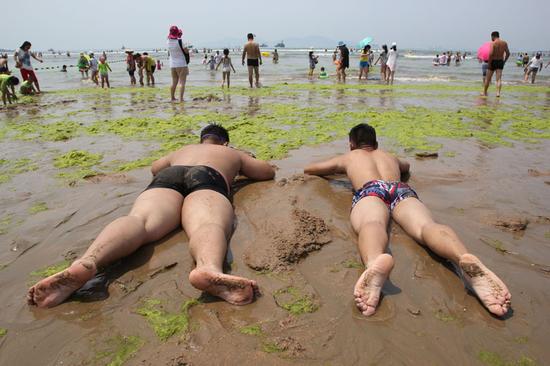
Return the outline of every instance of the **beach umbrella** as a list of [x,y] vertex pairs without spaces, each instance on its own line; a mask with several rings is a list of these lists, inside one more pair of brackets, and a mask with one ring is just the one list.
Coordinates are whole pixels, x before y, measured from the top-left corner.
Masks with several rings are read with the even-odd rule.
[[373,39],[372,37],[367,37],[365,38],[359,42],[358,47],[362,49],[363,48],[374,40]]
[[492,43],[490,40],[479,47],[477,54],[477,58],[483,61],[488,61]]

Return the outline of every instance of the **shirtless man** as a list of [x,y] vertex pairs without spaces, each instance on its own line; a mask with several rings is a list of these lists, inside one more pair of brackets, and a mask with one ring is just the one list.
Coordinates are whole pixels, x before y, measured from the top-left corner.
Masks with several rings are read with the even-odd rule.
[[351,181],[354,191],[350,218],[353,229],[358,235],[358,246],[361,257],[367,268],[360,277],[354,288],[354,295],[357,308],[366,316],[374,315],[379,301],[381,290],[394,265],[392,255],[385,253],[388,242],[388,234],[387,230],[390,218],[394,219],[403,229],[419,243],[426,246],[438,255],[451,261],[460,268],[464,279],[473,289],[481,301],[491,313],[497,316],[504,316],[510,307],[511,295],[503,282],[476,257],[469,253],[454,231],[448,226],[436,223],[427,207],[419,200],[415,191],[405,183],[400,181],[400,174],[409,172],[409,164],[379,149],[374,128],[366,124],[359,124],[351,129],[349,135],[350,152],[323,162],[308,165],[303,171],[307,174],[322,176],[340,173],[345,173]]
[[254,42],[254,36],[251,32],[247,36],[248,42],[244,45],[243,49],[242,58],[242,65],[245,66],[245,57],[247,62],[248,70],[249,82],[251,89],[253,86],[253,72],[254,74],[256,87],[259,87],[259,65],[262,65],[262,61],[260,49],[258,43]]
[[485,80],[483,93],[480,95],[487,96],[487,92],[492,79],[493,73],[496,73],[496,84],[497,90],[496,97],[500,97],[501,91],[501,82],[502,74],[505,62],[509,59],[510,53],[507,42],[504,41],[499,38],[499,31],[495,31],[491,33],[492,45],[488,61],[488,71]]
[[275,171],[267,162],[255,159],[243,152],[228,147],[229,137],[227,131],[219,125],[210,124],[201,131],[201,143],[186,146],[154,162],[151,171],[154,177],[151,183],[137,198],[129,214],[115,220],[105,227],[81,258],[76,260],[68,269],[40,281],[29,289],[27,299],[29,304],[44,308],[58,305],[93,277],[101,269],[120,258],[128,256],[143,245],[160,239],[182,225],[189,239],[190,252],[196,263],[196,268],[190,272],[189,281],[196,288],[209,293],[235,305],[244,305],[253,301],[258,288],[255,281],[222,273],[222,266],[226,253],[227,245],[232,233],[234,214],[232,205],[229,199],[231,182],[239,172],[253,180],[268,180],[274,177]]

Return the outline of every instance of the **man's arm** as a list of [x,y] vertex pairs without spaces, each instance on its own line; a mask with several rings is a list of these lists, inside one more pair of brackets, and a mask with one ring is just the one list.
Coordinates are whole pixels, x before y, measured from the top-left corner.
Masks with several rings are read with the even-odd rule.
[[511,53],[510,53],[507,42],[505,42],[505,48],[504,53],[505,51],[505,57],[504,61],[505,63],[508,59]]
[[241,173],[247,177],[254,180],[269,180],[274,178],[275,174],[275,170],[268,162],[261,160],[256,159],[250,156],[243,152],[238,151],[241,159]]
[[170,155],[167,155],[157,160],[152,164],[151,171],[152,175],[155,176],[162,170],[170,166],[171,165],[170,160]]
[[307,165],[304,169],[304,173],[312,175],[322,176],[340,173],[345,173],[346,171],[345,169],[344,156],[338,156],[331,159],[322,162],[314,163]]
[[261,51],[259,45],[256,45],[258,54],[259,62],[260,66],[262,63],[262,58]]
[[243,47],[242,60],[242,64],[244,67],[245,62],[246,52],[246,47],[247,46]]
[[400,173],[403,174],[409,173],[410,169],[410,164],[407,162],[403,160],[397,159],[399,166]]

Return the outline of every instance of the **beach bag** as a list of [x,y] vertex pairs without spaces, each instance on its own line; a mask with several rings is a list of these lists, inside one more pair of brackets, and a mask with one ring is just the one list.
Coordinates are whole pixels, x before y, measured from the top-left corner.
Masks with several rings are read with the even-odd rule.
[[187,64],[191,63],[190,62],[190,56],[188,52],[185,52],[183,47],[182,40],[180,39],[178,39],[178,43],[182,52],[183,53]]

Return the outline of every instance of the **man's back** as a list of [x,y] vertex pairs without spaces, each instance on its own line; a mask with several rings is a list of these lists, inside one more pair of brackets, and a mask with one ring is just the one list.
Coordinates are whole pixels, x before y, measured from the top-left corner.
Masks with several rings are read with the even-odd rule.
[[351,181],[354,189],[360,189],[366,182],[374,180],[395,181],[400,181],[400,173],[399,160],[392,155],[380,149],[368,151],[363,149],[356,149],[344,155],[343,159],[344,167],[347,175]]
[[508,48],[507,42],[499,38],[493,42],[492,48],[493,46],[492,53],[492,59],[495,60],[504,60],[506,52],[507,53],[509,53]]
[[244,46],[244,53],[246,53],[247,58],[250,59],[258,59],[260,56],[260,51],[259,46],[257,43],[253,42],[247,42]]

